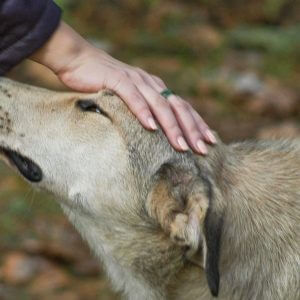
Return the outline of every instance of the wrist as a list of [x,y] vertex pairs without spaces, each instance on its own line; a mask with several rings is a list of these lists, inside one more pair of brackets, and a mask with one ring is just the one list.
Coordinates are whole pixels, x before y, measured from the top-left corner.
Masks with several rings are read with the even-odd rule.
[[50,69],[56,74],[64,72],[72,62],[85,53],[89,51],[92,46],[86,41],[77,33],[69,26],[63,22],[61,22],[57,29],[43,47],[34,53],[30,58],[31,59],[39,63],[44,65]]

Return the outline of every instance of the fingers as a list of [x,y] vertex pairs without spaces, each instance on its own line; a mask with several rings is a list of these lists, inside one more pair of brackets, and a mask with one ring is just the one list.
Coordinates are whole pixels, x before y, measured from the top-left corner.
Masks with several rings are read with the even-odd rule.
[[164,89],[168,88],[167,87],[163,81],[163,79],[162,81],[159,77],[152,75],[152,78],[160,88]]
[[188,145],[184,137],[184,135],[178,122],[170,105],[158,92],[148,85],[144,84],[144,85],[139,86],[140,90],[144,97],[147,101],[153,113],[160,124],[166,135],[168,139],[175,149],[181,151],[185,151],[189,149]]
[[208,126],[197,112],[193,109],[191,105],[189,105],[192,116],[193,115],[195,122],[196,122],[199,129],[204,137],[205,141],[212,144],[216,144],[217,142],[216,138],[209,128]]
[[185,151],[189,149],[189,145],[195,152],[202,154],[207,154],[207,147],[203,141],[210,143],[215,143],[215,138],[204,121],[192,107],[178,96],[172,95],[165,99],[160,93],[167,87],[160,78],[148,74],[141,69],[133,68],[127,72],[123,72],[117,83],[113,88],[127,104],[145,128],[154,130],[157,129],[153,114],[161,126],[171,144],[176,150]]
[[[193,109],[191,105],[179,97],[175,95],[169,96],[167,101],[170,105],[176,118],[177,122],[183,133],[184,138],[186,139],[193,150],[199,153],[203,154],[207,154],[207,149],[203,141],[203,140],[209,143],[215,143],[216,140],[206,124],[197,112]],[[148,85],[151,85],[156,91],[160,93],[167,88],[163,81],[159,78],[155,76],[151,76],[142,70],[140,70],[143,79],[148,81]]]
[[113,88],[126,103],[135,116],[136,116],[145,128],[152,130],[156,130],[157,126],[147,103],[145,99],[136,86],[131,83],[131,81],[125,78],[121,78],[118,82]]
[[150,75],[144,71],[142,70],[140,70],[140,73],[144,80],[144,81],[149,83],[156,91],[160,93],[165,89],[167,88],[167,87],[163,81],[158,77],[154,75]]
[[[180,151],[185,151],[189,149],[182,132],[170,106],[164,98],[157,91],[162,89],[158,85],[153,79],[150,79],[150,74],[146,79],[144,74],[137,72],[132,72],[127,75],[131,80],[123,77],[114,88],[127,104],[131,110],[146,128],[155,129],[153,125],[155,122],[152,116],[151,111],[153,113],[163,129],[173,147]],[[130,82],[135,82],[135,86]]]
[[160,124],[168,138],[169,142],[171,143],[174,148],[180,151],[185,151],[189,149],[189,147],[187,143],[183,133],[171,107],[167,101],[161,96],[160,92],[166,88],[166,87],[162,80],[154,76],[151,76],[139,68],[137,73],[133,74],[134,80],[138,83],[138,87],[140,91],[143,95],[147,102],[151,110]]
[[204,155],[207,154],[207,148],[203,141],[204,139],[203,130],[201,130],[192,113],[189,104],[178,97],[178,96],[172,95],[167,98],[179,123],[189,144],[193,150]]

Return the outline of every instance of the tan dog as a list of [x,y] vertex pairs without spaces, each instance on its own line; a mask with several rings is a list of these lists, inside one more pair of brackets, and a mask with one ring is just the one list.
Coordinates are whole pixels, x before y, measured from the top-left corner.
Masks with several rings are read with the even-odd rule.
[[179,153],[173,150],[161,131],[151,132],[144,130],[120,99],[108,90],[91,95],[54,92],[21,84],[5,79],[0,79],[0,143],[3,158],[36,187],[45,189],[55,194],[68,217],[104,264],[115,289],[123,292],[130,300],[195,299],[211,299],[213,295],[225,300],[300,300],[300,141],[268,141],[238,143],[226,146],[219,141],[218,146],[211,148],[207,158],[190,153]]

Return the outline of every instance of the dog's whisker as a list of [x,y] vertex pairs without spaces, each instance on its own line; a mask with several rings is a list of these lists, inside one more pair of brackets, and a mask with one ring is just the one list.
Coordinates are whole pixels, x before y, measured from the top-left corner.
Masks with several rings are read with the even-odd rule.
[[[36,195],[37,193],[32,187],[28,193],[28,197],[30,197],[29,201],[28,201],[30,209],[31,208],[32,208],[34,204]],[[30,194],[31,192],[31,196]],[[26,197],[25,198],[26,200]]]

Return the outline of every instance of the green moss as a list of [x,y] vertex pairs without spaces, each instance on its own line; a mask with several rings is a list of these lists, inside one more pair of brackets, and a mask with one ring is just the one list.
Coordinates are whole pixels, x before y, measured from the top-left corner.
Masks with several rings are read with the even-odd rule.
[[285,28],[279,27],[273,27],[265,26],[263,27],[243,26],[228,32],[227,37],[228,42],[229,46],[240,49],[253,49],[261,51],[266,53],[273,54],[290,54],[295,52],[298,47],[299,50],[300,44],[300,34],[299,36],[300,25],[294,25],[294,26]]

